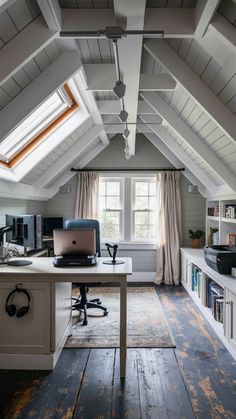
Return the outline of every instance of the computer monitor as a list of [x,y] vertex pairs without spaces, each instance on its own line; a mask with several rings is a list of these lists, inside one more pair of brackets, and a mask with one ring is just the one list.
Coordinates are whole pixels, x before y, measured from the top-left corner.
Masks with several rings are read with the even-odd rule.
[[6,234],[6,242],[17,245],[27,247],[31,249],[38,249],[42,248],[42,219],[41,215],[37,215],[33,214],[34,215],[6,215],[6,227],[12,226],[12,231],[8,231]]
[[56,229],[62,229],[63,227],[63,217],[43,217],[43,225],[42,229],[43,233],[43,236],[53,237],[53,230]]

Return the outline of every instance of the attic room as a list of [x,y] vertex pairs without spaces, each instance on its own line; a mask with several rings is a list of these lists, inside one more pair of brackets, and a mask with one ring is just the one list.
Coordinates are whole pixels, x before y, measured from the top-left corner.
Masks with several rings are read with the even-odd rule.
[[236,0],[0,0],[0,389],[0,409],[2,419],[50,418],[109,419],[236,418],[236,76]]

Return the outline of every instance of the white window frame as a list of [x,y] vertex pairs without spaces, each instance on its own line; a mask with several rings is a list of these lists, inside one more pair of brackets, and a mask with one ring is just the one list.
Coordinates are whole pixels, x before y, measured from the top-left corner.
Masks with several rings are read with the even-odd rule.
[[[154,172],[143,172],[140,177],[140,173],[134,172],[124,172],[119,172],[119,176],[117,176],[117,172],[108,172],[100,173],[100,178],[106,178],[110,180],[113,178],[119,178],[123,179],[123,215],[122,219],[123,225],[123,240],[119,242],[119,248],[124,250],[133,249],[156,249],[157,240],[152,240],[134,241],[132,235],[132,202],[133,198],[132,189],[132,178],[138,178],[142,179],[149,178],[155,178],[158,184],[158,174]],[[101,237],[102,249],[106,249],[105,244],[105,238]],[[157,235],[158,233],[158,226],[157,228]]]
[[[119,182],[120,184],[120,208],[114,209],[106,209],[105,212],[119,212],[120,232],[119,230],[120,239],[115,238],[114,240],[116,240],[120,242],[123,242],[124,238],[124,181],[123,177],[100,176],[100,180],[98,181],[111,182]],[[108,238],[103,237],[102,240],[105,244],[106,241],[108,241],[112,239]],[[101,213],[102,209],[100,209]],[[105,196],[107,196],[106,193]]]
[[[137,177],[133,176],[135,177],[132,177],[132,203],[131,212],[132,226],[131,237],[131,241],[135,243],[146,242],[153,243],[157,241],[157,238],[153,239],[150,238],[146,239],[136,239],[135,236],[135,213],[138,212],[144,213],[146,212],[150,213],[153,211],[149,209],[141,210],[135,209],[135,197],[136,199],[135,192],[135,183],[138,182],[142,182],[144,181],[153,182],[155,179],[157,183],[157,179],[156,176],[145,177],[141,176]],[[158,219],[157,214],[158,209],[156,204],[156,220]],[[157,223],[156,225],[156,237],[157,235]],[[147,194],[148,199],[152,196],[148,194],[148,196]],[[157,197],[158,189],[157,191],[156,189],[156,199]],[[155,188],[158,188],[157,184]]]

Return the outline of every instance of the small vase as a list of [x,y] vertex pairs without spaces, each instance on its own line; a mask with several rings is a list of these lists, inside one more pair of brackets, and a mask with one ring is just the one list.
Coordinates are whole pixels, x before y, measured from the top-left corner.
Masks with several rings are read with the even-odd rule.
[[200,239],[192,239],[192,240],[191,244],[192,248],[200,248]]

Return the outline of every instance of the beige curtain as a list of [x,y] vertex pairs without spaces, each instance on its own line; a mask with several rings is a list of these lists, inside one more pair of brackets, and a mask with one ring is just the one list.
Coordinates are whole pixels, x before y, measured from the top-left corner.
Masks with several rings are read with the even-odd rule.
[[99,174],[96,172],[80,172],[78,175],[78,182],[76,199],[75,210],[75,218],[84,219],[98,219],[99,211]]
[[160,216],[159,220],[160,240],[157,250],[157,273],[156,282],[157,284],[164,283],[168,285],[179,285],[180,279],[180,250],[182,230],[181,225],[181,203],[179,182],[180,180],[180,172],[162,172],[159,177],[160,185],[160,200],[159,204]]

